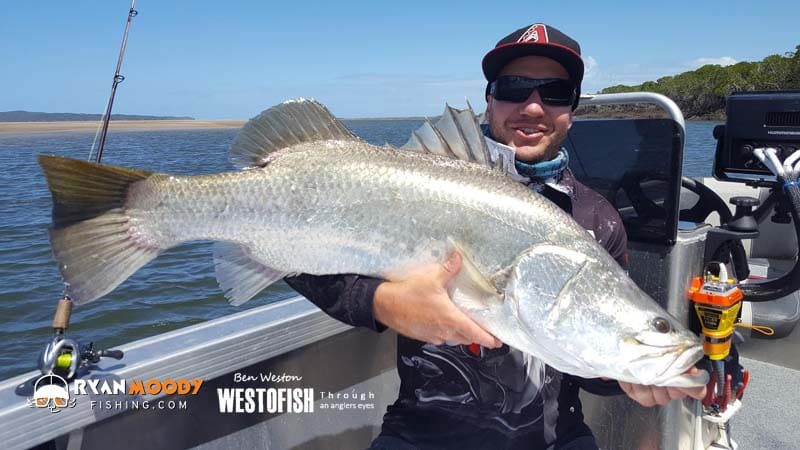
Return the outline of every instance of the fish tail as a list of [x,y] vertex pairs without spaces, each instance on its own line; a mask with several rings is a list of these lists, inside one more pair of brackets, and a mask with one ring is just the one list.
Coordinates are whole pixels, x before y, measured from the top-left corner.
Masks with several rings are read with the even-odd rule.
[[88,303],[108,293],[148,262],[156,257],[161,250],[158,245],[135,230],[131,219],[124,207],[128,191],[133,184],[150,177],[151,172],[104,165],[60,157],[40,155],[38,159],[47,179],[53,200],[52,225],[50,232],[51,247],[66,286],[66,293],[77,303]]

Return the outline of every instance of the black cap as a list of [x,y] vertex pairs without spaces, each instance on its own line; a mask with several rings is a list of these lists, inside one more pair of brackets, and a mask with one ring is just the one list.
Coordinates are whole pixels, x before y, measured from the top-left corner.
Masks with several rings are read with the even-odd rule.
[[[494,48],[484,56],[482,66],[485,77],[489,83],[495,80],[504,66],[514,59],[526,56],[543,56],[559,62],[566,70],[571,80],[576,84],[579,97],[580,87],[584,73],[584,66],[580,53],[580,47],[577,42],[556,28],[540,23],[536,23],[526,27],[520,28],[499,41]],[[573,108],[577,106],[577,99]]]

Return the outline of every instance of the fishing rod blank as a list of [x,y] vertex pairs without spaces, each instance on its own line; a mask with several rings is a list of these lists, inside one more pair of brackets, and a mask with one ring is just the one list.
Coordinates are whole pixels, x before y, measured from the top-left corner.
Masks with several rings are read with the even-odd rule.
[[129,30],[133,19],[139,13],[135,8],[135,0],[132,0],[126,25],[122,42],[112,86],[111,92],[104,117],[103,127],[102,128],[96,161],[98,164],[101,160],[106,136],[111,114],[114,99],[117,86],[125,79],[120,73],[126,47]]

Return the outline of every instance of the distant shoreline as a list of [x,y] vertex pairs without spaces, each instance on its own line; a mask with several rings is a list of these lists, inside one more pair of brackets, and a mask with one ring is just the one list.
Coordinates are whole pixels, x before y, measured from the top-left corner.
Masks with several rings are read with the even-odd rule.
[[[116,120],[109,123],[109,130],[126,131],[173,130],[200,129],[240,128],[248,121],[244,120],[159,120]],[[100,122],[94,121],[58,121],[44,122],[32,121],[30,122],[0,122],[0,133],[21,133],[83,131],[93,131],[98,129]],[[387,118],[349,118],[339,119],[346,122],[351,121],[388,121],[411,120],[424,120],[424,117],[389,117]]]
[[[247,121],[245,120],[119,120],[110,122],[108,129],[118,131],[186,130],[197,129],[240,129]],[[55,121],[53,122],[0,122],[0,134],[7,133],[23,133],[89,131],[96,131],[100,124],[94,121]],[[576,119],[588,119],[655,118],[666,117],[665,113],[655,108],[642,108],[638,111],[633,111],[622,109],[614,110],[613,107],[605,110],[593,110],[579,109],[576,113]],[[383,121],[424,120],[424,118],[412,117],[393,117],[391,118],[354,118],[340,119],[346,122],[353,121]],[[686,120],[709,121],[724,121],[724,114],[720,117],[716,115],[692,117],[687,117]]]
[[339,120],[346,121],[419,121],[432,120],[440,116],[409,116],[407,117],[387,117],[365,118],[339,118]]
[[[196,129],[241,128],[246,121],[242,120],[119,120],[109,122],[109,130],[124,131],[173,130]],[[92,131],[97,130],[100,124],[95,121],[56,121],[54,122],[0,122],[0,133],[39,132],[74,131]]]

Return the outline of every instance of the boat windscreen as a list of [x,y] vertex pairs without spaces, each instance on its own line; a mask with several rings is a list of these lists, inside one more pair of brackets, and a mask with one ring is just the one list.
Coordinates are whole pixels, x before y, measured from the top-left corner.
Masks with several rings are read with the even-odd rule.
[[600,120],[575,120],[565,143],[570,155],[570,168],[579,180],[605,197],[617,208],[624,222],[629,241],[656,243],[672,245],[676,240],[684,138],[682,128],[672,119],[606,119]]

